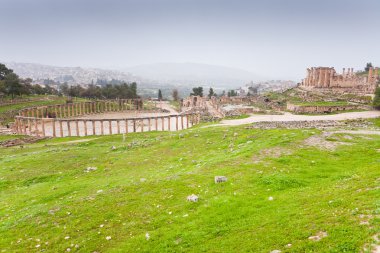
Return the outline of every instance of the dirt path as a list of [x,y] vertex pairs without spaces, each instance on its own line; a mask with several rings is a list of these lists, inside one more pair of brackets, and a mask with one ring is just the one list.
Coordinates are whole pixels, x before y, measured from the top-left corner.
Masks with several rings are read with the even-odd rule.
[[163,109],[168,110],[170,114],[175,115],[173,114],[178,114],[178,112],[168,103],[170,102],[164,101],[160,101],[162,102],[158,102],[157,107]]
[[328,115],[317,115],[313,116],[305,115],[295,115],[290,113],[286,113],[283,115],[253,115],[248,118],[243,119],[229,120],[224,120],[217,124],[211,126],[234,126],[248,124],[258,122],[267,122],[274,121],[278,122],[285,121],[307,121],[328,120],[335,121],[355,119],[363,119],[380,117],[380,111],[364,111],[360,112],[350,112],[338,114]]

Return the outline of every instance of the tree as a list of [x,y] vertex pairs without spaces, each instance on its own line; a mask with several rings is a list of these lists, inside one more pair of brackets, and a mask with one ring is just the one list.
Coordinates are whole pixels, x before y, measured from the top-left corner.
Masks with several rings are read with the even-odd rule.
[[162,101],[161,100],[163,99],[162,92],[159,88],[158,93],[158,100]]
[[15,95],[21,95],[22,93],[22,85],[20,84],[19,77],[14,73],[10,73],[5,76],[4,83],[6,94],[11,95],[13,99]]
[[69,87],[67,83],[66,82],[64,83],[60,86],[60,92],[64,95],[68,95],[69,91]]
[[365,71],[368,72],[371,67],[373,67],[372,63],[370,62],[366,64]]
[[227,94],[228,96],[229,97],[237,96],[237,92],[234,90],[230,90],[230,92],[229,90]]
[[373,100],[373,105],[376,109],[380,110],[380,86],[376,88],[374,102]]
[[194,87],[192,90],[194,91],[189,95],[194,96],[198,96],[203,97],[203,87]]
[[175,89],[172,91],[172,96],[174,101],[178,101],[179,100],[179,96],[178,91],[179,90]]
[[210,88],[209,91],[208,97],[211,98],[211,97],[216,95],[214,92],[213,88]]
[[13,70],[12,69],[8,69],[5,65],[0,63],[0,80],[4,80],[7,75],[13,73]]

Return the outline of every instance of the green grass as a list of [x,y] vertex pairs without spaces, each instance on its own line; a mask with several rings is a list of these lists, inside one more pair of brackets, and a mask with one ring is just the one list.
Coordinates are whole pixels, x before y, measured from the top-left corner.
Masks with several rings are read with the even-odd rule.
[[369,119],[369,121],[373,122],[375,126],[380,127],[380,118],[375,118],[373,119]]
[[[380,228],[379,218],[370,220],[370,225],[359,225],[361,214],[379,215],[380,209],[380,193],[373,188],[378,186],[380,159],[380,136],[344,138],[344,134],[334,135],[334,140],[350,142],[334,151],[328,151],[302,145],[303,141],[310,136],[320,134],[319,130],[251,130],[242,126],[231,128],[194,128],[177,133],[159,132],[129,134],[124,143],[121,135],[97,137],[51,139],[21,147],[0,148],[0,248],[7,252],[64,252],[68,247],[73,252],[266,252],[277,249],[287,252],[359,252],[362,248]],[[326,231],[329,235],[316,243],[307,238],[320,231]],[[217,175],[228,176],[228,183],[215,184],[213,178]],[[266,150],[287,150],[280,155],[264,156]],[[198,203],[187,202],[186,197],[191,194],[199,195]],[[83,172],[87,167],[97,167],[97,171]],[[147,232],[151,236],[148,241],[145,237]],[[289,243],[293,245],[289,249],[284,246]],[[79,143],[69,141],[87,140]],[[269,201],[271,195],[275,200]]]
[[304,106],[343,106],[348,105],[350,104],[346,101],[315,101],[311,102],[296,102],[293,104]]
[[246,114],[240,114],[242,115],[227,116],[223,119],[226,119],[228,120],[233,119],[244,119],[250,117],[250,115]]
[[169,102],[171,106],[177,110],[178,112],[180,109],[180,101],[178,101],[170,100]]

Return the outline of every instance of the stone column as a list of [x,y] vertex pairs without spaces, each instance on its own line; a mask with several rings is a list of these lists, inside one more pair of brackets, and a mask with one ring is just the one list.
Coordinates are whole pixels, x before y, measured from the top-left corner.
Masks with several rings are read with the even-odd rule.
[[334,73],[334,69],[332,69],[334,68],[330,69],[330,74],[329,87],[331,87],[333,82]]
[[76,132],[76,136],[80,136],[79,127],[78,120],[75,120]]
[[317,84],[318,82],[318,87],[321,87],[322,86],[323,78],[322,79],[323,75],[323,70],[321,69],[319,69],[318,74],[318,80]]
[[329,79],[330,69],[326,69],[328,70],[325,70],[324,83],[324,87],[328,87],[329,85]]
[[87,121],[85,120],[83,121],[84,125],[84,136],[87,136]]
[[368,82],[371,83],[372,83],[373,77],[373,69],[371,66],[369,69],[368,78]]

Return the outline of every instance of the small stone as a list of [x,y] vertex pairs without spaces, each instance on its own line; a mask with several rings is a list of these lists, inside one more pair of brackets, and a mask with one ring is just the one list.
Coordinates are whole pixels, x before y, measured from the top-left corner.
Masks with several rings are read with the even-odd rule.
[[111,240],[111,236],[107,236],[106,239],[107,240]]
[[96,171],[97,169],[97,167],[87,167],[84,171],[84,172],[88,172],[87,173],[92,171]]
[[98,227],[103,228],[104,226],[104,224],[102,224]]
[[195,134],[194,137],[199,137],[199,135],[197,134]]
[[146,178],[140,178],[140,182],[145,182],[146,180]]
[[71,248],[67,248],[66,251],[69,252],[71,251]]
[[312,236],[311,236],[307,239],[314,241],[318,241],[325,237],[327,237],[328,233],[327,235],[327,232],[319,231],[316,235]]
[[274,251],[270,251],[270,253],[281,253],[281,250],[272,250]]
[[75,248],[79,248],[79,245],[77,244],[76,243]]
[[67,236],[63,239],[67,240],[70,239],[70,236]]
[[238,136],[238,133],[235,132],[233,136],[235,137]]
[[38,244],[34,247],[38,248],[42,245]]
[[289,245],[288,243],[285,247],[289,248],[293,245],[289,243]]
[[189,195],[187,198],[187,201],[193,202],[197,202],[198,200],[198,196],[194,194],[191,194],[193,195]]
[[173,213],[171,211],[167,213],[170,215]]
[[97,193],[102,193],[104,191],[100,189],[100,190],[97,191]]
[[150,239],[150,235],[151,234],[147,233],[145,235],[146,240],[149,240]]
[[215,183],[218,183],[227,182],[227,177],[223,176],[215,176],[214,179]]
[[269,201],[273,201],[274,199],[271,195],[268,199]]
[[116,150],[116,148],[117,147],[113,146],[112,145],[111,150]]
[[179,138],[184,138],[184,134],[179,134]]

